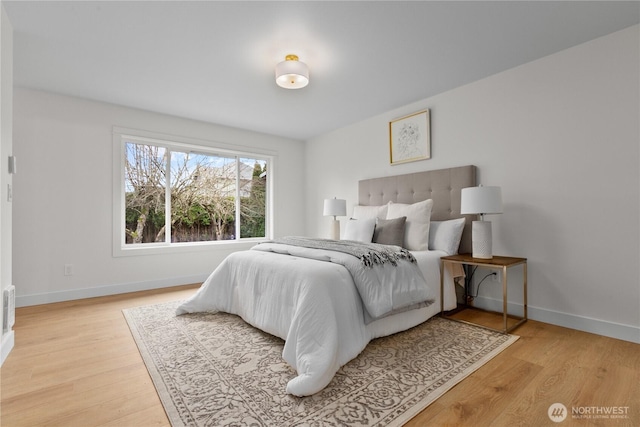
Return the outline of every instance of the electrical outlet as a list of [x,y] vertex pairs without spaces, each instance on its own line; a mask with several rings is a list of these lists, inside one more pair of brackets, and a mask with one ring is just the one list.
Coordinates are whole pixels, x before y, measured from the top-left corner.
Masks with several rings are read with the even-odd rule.
[[495,282],[497,282],[501,283],[502,281],[502,271],[500,270],[495,270],[492,276],[492,280]]
[[73,265],[71,264],[65,264],[64,267],[64,275],[67,276],[72,276],[73,274]]

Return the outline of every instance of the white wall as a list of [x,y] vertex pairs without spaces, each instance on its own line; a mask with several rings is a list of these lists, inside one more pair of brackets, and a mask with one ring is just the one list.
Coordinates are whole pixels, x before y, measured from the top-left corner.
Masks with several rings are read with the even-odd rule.
[[[13,154],[12,132],[13,74],[13,31],[12,26],[4,10],[4,6],[0,6],[1,11],[0,22],[0,150],[0,280],[0,302],[5,289],[12,283],[12,204],[8,199],[9,186],[13,185],[13,179],[8,170],[8,157]],[[2,336],[0,347],[0,365],[4,361],[14,345],[14,333],[12,329],[5,333],[3,324],[0,328]],[[0,303],[0,325],[2,323],[4,312],[2,303]]]
[[[112,257],[112,129],[116,126],[246,147],[276,152],[274,228],[276,235],[302,234],[304,230],[303,207],[299,202],[303,195],[303,174],[304,146],[301,142],[138,110],[38,91],[16,88],[14,96],[14,148],[19,161],[19,171],[14,180],[14,208],[13,275],[18,305],[28,305],[202,281],[225,256],[239,246],[177,254]],[[73,264],[73,276],[64,276],[64,264]]]
[[[494,228],[494,253],[528,258],[530,318],[634,341],[640,342],[640,242],[639,63],[639,27],[635,26],[456,89],[403,107],[307,141],[307,198],[308,234],[322,236],[328,232],[328,219],[321,216],[323,199],[335,196],[346,199],[351,207],[357,200],[357,181],[361,179],[472,164],[479,167],[479,184],[503,186],[504,214],[491,216]],[[432,160],[389,166],[388,141],[388,121],[425,108],[431,108],[432,142]],[[496,287],[483,285],[481,295],[489,305],[502,295]],[[516,305],[522,295],[514,278],[510,300]]]

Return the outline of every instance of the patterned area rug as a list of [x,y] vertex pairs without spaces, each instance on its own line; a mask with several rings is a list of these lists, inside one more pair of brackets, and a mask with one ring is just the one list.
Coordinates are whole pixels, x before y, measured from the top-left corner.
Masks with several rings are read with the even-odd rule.
[[517,340],[516,336],[503,334],[437,317],[407,331],[372,341],[359,356],[340,369],[330,384],[322,391],[312,396],[301,398],[286,394],[286,383],[297,374],[281,357],[284,341],[250,326],[237,316],[221,313],[215,314],[205,313],[174,316],[179,301],[124,310],[125,316],[169,418],[173,426],[366,426],[401,426],[452,387]]

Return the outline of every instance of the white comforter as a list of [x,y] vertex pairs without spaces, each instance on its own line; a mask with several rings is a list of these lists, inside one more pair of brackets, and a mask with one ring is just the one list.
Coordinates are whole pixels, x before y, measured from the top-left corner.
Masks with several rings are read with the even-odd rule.
[[196,294],[178,307],[177,314],[221,311],[236,314],[252,325],[285,340],[283,357],[299,374],[287,384],[287,393],[299,396],[311,395],[323,389],[331,380],[338,369],[359,354],[371,339],[408,329],[424,321],[439,311],[440,280],[439,259],[443,252],[414,252],[426,280],[438,302],[427,307],[385,317],[367,324],[362,302],[350,273],[342,265],[302,257],[255,250],[232,253],[216,268]]

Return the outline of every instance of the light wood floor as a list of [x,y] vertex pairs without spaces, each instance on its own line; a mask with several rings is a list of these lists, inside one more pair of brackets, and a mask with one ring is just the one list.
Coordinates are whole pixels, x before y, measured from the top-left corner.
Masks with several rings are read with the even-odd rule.
[[[198,285],[174,288],[17,309],[14,347],[1,369],[0,425],[4,427],[23,426],[133,426],[170,426],[167,418],[121,312],[125,308],[187,298]],[[640,345],[580,332],[533,321],[529,321],[513,332],[521,337],[517,342],[444,395],[412,420],[408,426],[640,426]],[[561,424],[552,423],[547,414],[548,407],[555,402],[564,404],[571,413],[573,406],[583,411],[606,407],[628,407],[625,419],[572,419],[571,415]]]

